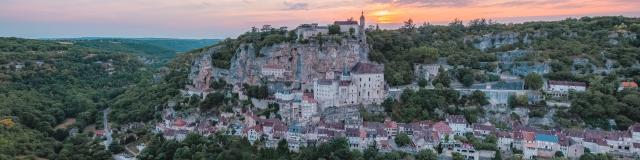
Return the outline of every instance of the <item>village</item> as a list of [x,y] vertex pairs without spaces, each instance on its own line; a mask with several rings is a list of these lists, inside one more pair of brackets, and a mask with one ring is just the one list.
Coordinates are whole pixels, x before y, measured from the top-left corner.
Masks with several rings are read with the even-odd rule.
[[[268,96],[261,100],[247,95],[247,87],[239,82],[227,82],[232,85],[231,94],[237,94],[240,100],[250,102],[253,108],[234,107],[227,111],[215,115],[198,112],[179,112],[170,107],[165,109],[161,115],[162,120],[153,127],[153,132],[160,134],[165,138],[181,141],[189,134],[212,135],[218,133],[246,138],[251,144],[274,148],[281,141],[286,140],[289,150],[296,151],[303,147],[326,142],[338,138],[346,138],[352,150],[363,150],[372,146],[381,151],[401,151],[409,153],[416,153],[422,150],[434,150],[442,157],[450,157],[455,153],[474,160],[495,158],[498,153],[506,158],[518,153],[523,159],[552,158],[560,155],[574,160],[586,153],[608,153],[620,158],[629,158],[638,157],[640,152],[640,124],[634,124],[626,130],[610,131],[594,129],[543,128],[538,126],[551,123],[551,117],[529,118],[527,109],[512,109],[508,106],[512,97],[523,98],[529,104],[545,101],[547,107],[553,109],[571,106],[568,97],[572,92],[586,92],[589,86],[583,82],[544,80],[541,89],[525,89],[524,77],[530,73],[543,74],[552,72],[548,62],[524,62],[515,60],[528,55],[528,51],[517,49],[513,51],[497,53],[497,57],[500,67],[495,71],[485,71],[499,78],[497,82],[475,83],[467,87],[455,81],[450,87],[464,95],[477,91],[483,92],[490,104],[483,106],[487,110],[498,112],[495,117],[510,128],[498,127],[486,118],[474,123],[468,123],[464,115],[443,115],[443,121],[417,121],[409,123],[396,122],[387,117],[381,122],[365,121],[361,115],[363,108],[367,112],[383,112],[380,105],[387,99],[399,99],[403,91],[423,89],[432,90],[441,87],[431,84],[441,72],[456,68],[447,64],[446,59],[442,59],[432,64],[413,64],[415,79],[413,84],[409,85],[392,87],[385,82],[384,66],[367,60],[345,61],[343,67],[333,67],[315,77],[310,77],[305,81],[300,81],[297,71],[292,71],[292,64],[266,63],[260,67],[258,78],[267,79]],[[183,93],[185,97],[195,96],[204,98],[215,90],[209,86],[218,79],[228,79],[212,71],[210,59],[203,59],[192,75],[193,83],[187,86]],[[364,15],[362,15],[359,22],[352,19],[335,22],[341,33],[350,34],[359,43],[366,43]],[[328,34],[330,26],[320,26],[316,24],[302,24],[296,30],[299,40]],[[574,74],[610,72],[611,68],[597,68],[586,59],[575,57],[574,62]],[[637,83],[630,81],[621,81],[618,90],[638,90]],[[486,142],[496,144],[497,148],[493,149],[468,143],[472,139],[480,139]],[[398,135],[410,137],[409,144],[398,144]],[[417,84],[420,80],[432,82],[425,86]],[[287,87],[286,83],[296,83],[300,87]]]

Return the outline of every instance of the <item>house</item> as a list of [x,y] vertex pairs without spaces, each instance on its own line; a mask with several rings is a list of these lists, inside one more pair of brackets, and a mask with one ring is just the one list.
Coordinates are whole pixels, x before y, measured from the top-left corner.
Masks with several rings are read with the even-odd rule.
[[369,146],[366,145],[366,133],[364,129],[362,128],[347,128],[345,132],[347,139],[349,143],[350,148],[353,149],[362,150]]
[[543,133],[537,133],[535,136],[535,144],[537,144],[537,152],[536,157],[551,158],[554,156],[556,151],[560,151],[559,138],[555,135]]
[[547,86],[545,89],[546,93],[555,97],[563,97],[568,95],[569,91],[573,91],[580,92],[586,91],[587,87],[586,83],[582,82],[568,81],[558,81],[550,80],[547,82]]
[[451,128],[453,133],[456,135],[461,136],[469,130],[467,122],[464,116],[460,115],[448,115],[445,120],[450,128]]
[[304,40],[308,39],[312,37],[316,37],[318,35],[327,35],[328,33],[328,26],[320,26],[316,23],[311,23],[313,24],[303,24],[297,27],[296,30],[296,35],[298,36],[298,40]]
[[301,110],[301,116],[303,121],[310,121],[312,117],[312,116],[316,114],[318,109],[317,106],[317,102],[313,97],[313,95],[304,95],[303,98],[301,105],[300,104]]
[[396,136],[396,135],[398,132],[398,125],[394,120],[393,122],[390,118],[386,118],[384,121],[384,129],[387,133],[388,135],[392,136]]
[[437,134],[433,131],[427,129],[423,129],[425,130],[416,131],[414,135],[410,136],[413,143],[414,148],[419,151],[420,150],[431,149],[431,150],[435,149],[437,145],[439,142],[439,138]]
[[637,142],[640,142],[640,123],[637,123],[629,127],[629,129],[628,129],[631,134],[632,139]]
[[512,133],[504,131],[497,131],[496,134],[498,140],[497,144],[498,150],[505,151],[510,151],[512,147],[514,139]]
[[256,126],[245,128],[244,128],[242,132],[244,138],[245,136],[251,144],[254,144],[255,141],[259,140],[263,132],[263,127],[259,125],[256,125]]
[[441,121],[436,123],[432,126],[432,130],[438,135],[440,139],[445,139],[445,137],[450,136],[449,139],[453,139],[453,136],[451,136],[452,132],[453,132],[449,125],[445,122]]
[[495,126],[494,126],[490,123],[488,122],[483,124],[475,123],[472,126],[474,135],[478,136],[482,136],[483,137],[495,132],[496,130]]
[[636,90],[638,89],[638,85],[637,83],[632,81],[627,81],[629,82],[621,82],[619,87],[618,90],[618,91],[627,90]]
[[521,141],[523,153],[525,158],[528,159],[533,159],[538,155],[537,150],[538,147],[536,141],[535,136],[536,138],[536,133],[527,131],[520,131],[521,133],[522,138]]
[[585,148],[589,149],[590,153],[595,153],[593,154],[602,153],[608,153],[610,150],[610,148],[604,138],[590,137],[588,137],[584,139],[583,144]]

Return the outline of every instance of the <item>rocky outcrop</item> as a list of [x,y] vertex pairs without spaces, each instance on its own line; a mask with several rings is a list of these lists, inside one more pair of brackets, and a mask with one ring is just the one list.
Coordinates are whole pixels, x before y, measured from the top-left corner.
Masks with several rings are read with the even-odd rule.
[[532,39],[540,37],[546,37],[548,33],[544,32],[523,33],[515,32],[503,32],[499,33],[493,33],[482,35],[474,35],[465,37],[465,43],[471,43],[474,47],[483,51],[493,48],[499,48],[503,46],[516,44],[519,43],[529,44],[532,43]]
[[287,42],[261,48],[258,56],[255,46],[251,44],[241,44],[231,61],[231,65],[229,69],[225,69],[214,67],[210,67],[209,63],[203,63],[205,59],[211,60],[211,55],[216,53],[216,48],[214,47],[204,51],[200,57],[194,61],[189,77],[194,83],[199,82],[202,77],[198,76],[205,73],[200,71],[206,69],[214,79],[221,78],[225,79],[227,82],[239,84],[245,83],[254,85],[260,83],[263,78],[261,74],[262,67],[268,64],[277,64],[285,69],[287,76],[286,80],[296,82],[305,83],[309,84],[316,78],[323,79],[326,72],[331,72],[341,70],[345,67],[352,68],[358,61],[367,61],[369,50],[369,45],[355,40],[349,40],[343,39],[340,43],[335,41],[320,43],[316,42],[304,43],[289,43]]

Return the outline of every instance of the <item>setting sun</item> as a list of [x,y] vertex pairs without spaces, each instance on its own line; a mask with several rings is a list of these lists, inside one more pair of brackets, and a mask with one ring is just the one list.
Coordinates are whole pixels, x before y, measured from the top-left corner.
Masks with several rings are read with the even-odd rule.
[[379,23],[391,23],[393,22],[392,13],[390,11],[386,10],[379,10],[381,11],[377,11],[372,15],[376,16],[376,22]]

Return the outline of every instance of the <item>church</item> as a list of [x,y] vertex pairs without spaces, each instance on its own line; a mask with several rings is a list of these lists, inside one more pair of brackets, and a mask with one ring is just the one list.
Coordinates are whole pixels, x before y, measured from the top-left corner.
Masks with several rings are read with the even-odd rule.
[[349,33],[352,28],[355,31],[354,34],[358,39],[362,41],[366,41],[365,28],[365,21],[364,12],[362,12],[359,21],[357,21],[352,18],[350,18],[345,21],[334,21],[334,23],[326,26],[320,26],[316,23],[308,24],[302,24],[295,29],[297,35],[299,40],[303,40],[320,35],[329,35],[329,25],[335,25],[339,26],[341,33]]

